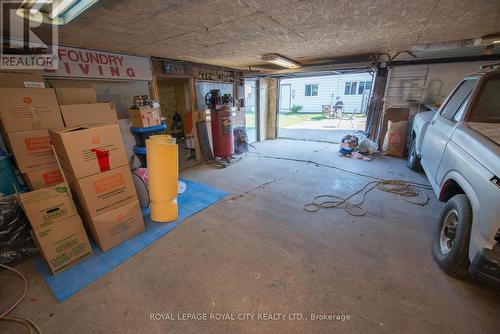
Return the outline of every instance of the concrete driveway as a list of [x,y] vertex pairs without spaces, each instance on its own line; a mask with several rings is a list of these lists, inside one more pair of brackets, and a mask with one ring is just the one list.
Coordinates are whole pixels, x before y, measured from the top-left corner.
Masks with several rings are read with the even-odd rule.
[[306,121],[290,125],[283,128],[279,128],[277,137],[291,139],[338,143],[346,135],[355,132],[365,130],[366,118],[353,118],[352,120],[328,119],[310,121]]

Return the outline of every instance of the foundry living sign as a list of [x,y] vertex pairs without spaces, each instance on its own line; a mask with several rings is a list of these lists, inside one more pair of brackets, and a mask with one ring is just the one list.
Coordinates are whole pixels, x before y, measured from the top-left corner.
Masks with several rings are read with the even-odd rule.
[[122,80],[138,80],[151,81],[152,77],[151,62],[149,57],[137,56],[106,52],[102,51],[59,46],[57,50],[58,69],[44,69],[44,76],[51,77],[65,77],[76,78],[99,79]]

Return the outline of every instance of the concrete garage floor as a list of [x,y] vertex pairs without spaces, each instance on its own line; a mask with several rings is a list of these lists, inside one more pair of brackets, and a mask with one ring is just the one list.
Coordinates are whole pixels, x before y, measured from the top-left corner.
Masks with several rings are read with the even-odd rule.
[[[297,333],[356,332],[379,333],[407,332],[418,333],[495,333],[500,325],[500,299],[498,294],[482,287],[454,279],[441,272],[433,261],[431,247],[436,214],[442,206],[429,191],[431,202],[424,208],[405,203],[394,195],[375,190],[366,197],[366,217],[353,217],[340,210],[323,210],[313,214],[304,212],[302,208],[313,196],[324,193],[348,194],[364,185],[369,179],[309,164],[248,156],[226,170],[200,165],[183,172],[184,177],[210,184],[231,192],[226,199],[187,220],[173,231],[96,282],[61,304],[57,304],[30,261],[17,267],[30,278],[31,289],[25,301],[11,315],[32,318],[48,333]],[[424,176],[408,170],[401,159],[381,157],[369,162],[338,157],[338,145],[301,141],[277,140],[255,144],[260,154],[309,159],[384,178],[401,178],[426,183]],[[149,321],[150,313],[172,313],[175,318],[181,312],[224,313],[302,313],[306,318],[312,313],[350,314],[350,321],[189,321]],[[14,300],[13,294],[21,289],[21,283],[3,271],[0,275],[0,309],[4,308]],[[0,321],[0,333],[14,333],[12,326]]]

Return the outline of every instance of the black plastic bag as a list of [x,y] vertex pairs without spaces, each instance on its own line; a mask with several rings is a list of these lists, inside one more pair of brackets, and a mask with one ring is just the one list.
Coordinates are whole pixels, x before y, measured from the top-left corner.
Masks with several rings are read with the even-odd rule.
[[0,263],[10,265],[18,263],[29,257],[38,254],[38,250],[33,241],[29,232],[29,222],[15,196],[12,195],[0,197]]

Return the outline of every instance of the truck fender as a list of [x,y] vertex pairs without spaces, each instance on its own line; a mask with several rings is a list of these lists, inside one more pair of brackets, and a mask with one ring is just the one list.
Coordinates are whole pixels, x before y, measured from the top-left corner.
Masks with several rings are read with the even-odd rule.
[[416,151],[418,156],[421,156],[422,148],[423,144],[423,140],[427,129],[430,123],[426,122],[424,123],[423,123],[421,128],[419,132],[417,134],[416,132],[413,128],[412,132],[413,130],[412,137],[413,135],[415,136],[414,140],[416,140]]

